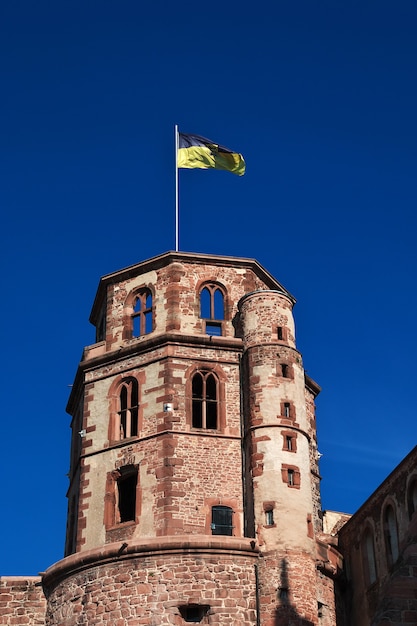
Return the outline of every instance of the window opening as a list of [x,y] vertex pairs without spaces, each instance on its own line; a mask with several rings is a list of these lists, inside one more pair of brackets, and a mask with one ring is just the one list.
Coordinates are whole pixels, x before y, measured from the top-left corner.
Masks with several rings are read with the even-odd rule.
[[222,325],[220,320],[224,320],[224,295],[221,289],[215,284],[207,284],[202,290],[200,294],[200,317],[206,320],[205,329],[206,327],[206,333],[213,336],[222,336]]
[[375,557],[373,536],[369,529],[367,530],[364,538],[364,545],[366,557],[366,561],[368,573],[369,583],[371,584],[375,582],[377,578],[376,573],[376,566]]
[[288,469],[288,485],[293,486],[294,486],[294,474],[295,474],[294,470],[290,469]]
[[288,366],[287,364],[283,364],[281,365],[282,371],[282,377],[286,378],[290,377],[288,375]]
[[195,373],[192,380],[192,426],[196,428],[217,429],[218,413],[218,382],[216,377],[211,372],[203,371]]
[[233,532],[233,527],[232,523],[233,511],[230,507],[218,505],[212,507],[212,516],[211,529],[213,535],[225,535],[232,536]]
[[120,468],[120,476],[117,480],[118,496],[118,503],[119,519],[120,523],[131,521],[135,521],[136,517],[136,492],[138,472],[135,468],[126,467],[124,468]]
[[398,542],[398,538],[396,520],[394,511],[392,506],[388,506],[385,511],[385,537],[387,552],[388,560],[390,565],[396,561],[399,555]]
[[277,336],[278,340],[282,340],[283,338],[283,328],[279,326],[278,328],[277,326]]
[[206,321],[205,327],[206,331],[207,334],[213,336],[222,336],[222,326],[220,322],[212,322]]
[[98,322],[96,329],[96,342],[104,341],[105,337],[105,333],[106,321],[105,315],[106,314],[102,313]]
[[269,526],[274,525],[274,517],[273,510],[271,509],[265,511],[265,524]]
[[192,622],[196,623],[201,622],[203,618],[207,613],[211,607],[208,605],[184,605],[179,607],[180,613],[185,622]]
[[120,406],[119,417],[120,415],[120,440],[138,435],[138,410],[139,406],[138,397],[138,383],[136,379],[133,378],[123,382],[120,392],[119,400]]
[[285,402],[284,404],[284,408],[283,413],[285,417],[290,417],[290,404],[289,402]]
[[409,519],[411,520],[414,513],[417,509],[417,480],[414,480],[411,484],[408,493],[408,507]]
[[288,451],[292,451],[293,449],[293,437],[291,436],[286,436],[286,448]]
[[133,337],[140,337],[153,331],[153,318],[152,295],[150,291],[147,288],[138,294],[134,305],[133,320]]

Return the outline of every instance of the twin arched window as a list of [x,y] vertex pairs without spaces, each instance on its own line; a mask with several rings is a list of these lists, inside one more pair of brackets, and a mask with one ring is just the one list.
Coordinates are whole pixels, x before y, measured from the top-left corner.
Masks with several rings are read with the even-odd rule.
[[218,427],[219,389],[218,378],[210,371],[197,371],[192,378],[192,425],[194,428],[217,429]]
[[132,322],[132,336],[137,337],[149,334],[153,329],[153,307],[152,294],[149,289],[143,289],[136,294],[133,307]]
[[109,437],[111,441],[118,441],[139,435],[139,387],[138,380],[133,377],[129,377],[122,380],[118,385],[112,398],[112,418],[110,424]]
[[218,285],[214,283],[207,283],[202,289],[200,293],[200,317],[205,320],[205,330],[207,334],[214,336],[222,336],[222,321],[225,317],[225,298],[224,293]]

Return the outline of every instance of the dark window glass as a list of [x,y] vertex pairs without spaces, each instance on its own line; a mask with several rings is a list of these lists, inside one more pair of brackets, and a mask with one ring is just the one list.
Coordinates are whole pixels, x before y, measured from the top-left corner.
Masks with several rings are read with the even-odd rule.
[[392,506],[387,506],[384,516],[384,522],[385,538],[386,548],[387,552],[388,564],[391,565],[397,560],[399,555],[398,536],[396,519],[394,511]]
[[212,516],[211,529],[213,535],[225,535],[232,536],[233,532],[233,528],[232,523],[233,512],[231,508],[226,506],[219,506],[221,505],[212,507]]
[[192,427],[197,428],[217,429],[218,407],[218,382],[215,376],[209,372],[198,372],[194,374],[192,381]]
[[367,530],[364,537],[363,543],[366,557],[367,571],[369,582],[371,584],[376,581],[377,576],[376,573],[376,566],[375,557],[373,536],[371,532]]
[[408,495],[408,507],[409,519],[411,520],[412,517],[414,513],[417,509],[417,482],[415,479],[411,484],[409,488]]
[[129,521],[134,521],[136,516],[136,497],[137,475],[137,471],[131,470],[122,474],[117,483],[118,487],[118,493],[119,499],[118,503],[120,519],[121,523]]

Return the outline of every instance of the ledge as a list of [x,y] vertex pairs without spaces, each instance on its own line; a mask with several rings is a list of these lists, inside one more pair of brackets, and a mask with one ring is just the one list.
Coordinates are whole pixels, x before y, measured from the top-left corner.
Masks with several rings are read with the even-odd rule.
[[204,535],[179,535],[168,537],[149,537],[138,541],[134,539],[128,542],[118,542],[73,554],[50,566],[43,575],[43,581],[44,590],[53,587],[63,579],[79,572],[95,566],[129,560],[153,557],[164,555],[191,555],[205,556],[220,555],[237,557],[238,556],[257,558],[259,553],[259,548],[254,539],[237,537]]

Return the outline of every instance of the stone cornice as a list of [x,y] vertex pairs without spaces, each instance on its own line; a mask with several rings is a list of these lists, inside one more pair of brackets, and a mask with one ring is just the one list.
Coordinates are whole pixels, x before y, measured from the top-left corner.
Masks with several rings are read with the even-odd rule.
[[46,593],[62,580],[67,577],[93,567],[129,560],[153,557],[174,555],[203,556],[227,556],[251,558],[256,559],[259,553],[259,549],[254,539],[224,536],[188,535],[167,536],[169,537],[147,537],[141,541],[131,540],[124,542],[111,543],[101,547],[73,554],[61,560],[49,567],[43,575],[42,583]]

